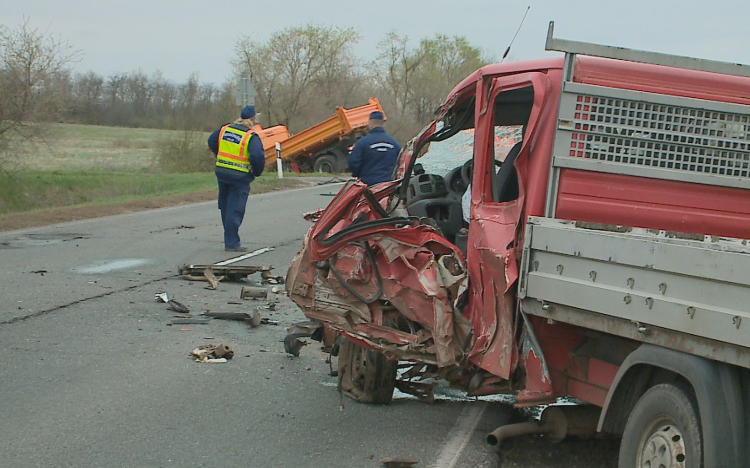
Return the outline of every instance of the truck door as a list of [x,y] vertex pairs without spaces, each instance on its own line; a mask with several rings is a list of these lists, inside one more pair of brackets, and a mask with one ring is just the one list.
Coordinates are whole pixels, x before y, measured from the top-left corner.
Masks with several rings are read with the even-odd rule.
[[481,83],[476,104],[476,136],[467,255],[471,294],[469,317],[473,324],[475,343],[472,352],[472,361],[480,367],[505,380],[509,377],[517,360],[517,350],[513,341],[515,301],[512,287],[518,276],[516,249],[519,224],[524,206],[524,182],[527,176],[527,161],[532,150],[538,122],[548,89],[548,79],[544,73],[532,72],[486,80]]

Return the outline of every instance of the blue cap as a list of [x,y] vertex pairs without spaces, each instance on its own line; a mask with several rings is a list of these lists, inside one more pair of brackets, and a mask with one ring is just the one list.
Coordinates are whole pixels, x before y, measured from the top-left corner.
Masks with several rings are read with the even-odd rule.
[[369,114],[369,119],[372,120],[384,120],[384,116],[382,112],[378,111],[374,111]]
[[256,116],[256,112],[254,106],[252,106],[248,105],[243,108],[241,112],[240,117],[243,119],[250,119]]

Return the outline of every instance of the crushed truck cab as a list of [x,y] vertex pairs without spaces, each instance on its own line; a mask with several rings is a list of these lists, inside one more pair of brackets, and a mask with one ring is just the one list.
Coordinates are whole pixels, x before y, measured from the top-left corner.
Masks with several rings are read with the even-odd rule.
[[[537,432],[564,438],[567,417],[590,421],[591,431],[622,436],[620,466],[644,466],[654,450],[670,454],[662,466],[743,466],[750,437],[750,341],[746,329],[750,324],[750,162],[750,67],[554,39],[551,24],[546,48],[566,52],[563,58],[489,65],[471,74],[454,88],[432,122],[402,150],[393,181],[369,187],[352,179],[316,218],[288,272],[287,289],[307,317],[325,324],[365,350],[376,350],[392,360],[413,362],[406,378],[439,377],[472,395],[515,392],[517,406],[540,405],[567,395],[589,404],[578,416],[575,410],[545,412],[540,422],[492,433],[487,440],[497,444],[510,434]],[[361,377],[363,393],[376,387],[372,379]]]

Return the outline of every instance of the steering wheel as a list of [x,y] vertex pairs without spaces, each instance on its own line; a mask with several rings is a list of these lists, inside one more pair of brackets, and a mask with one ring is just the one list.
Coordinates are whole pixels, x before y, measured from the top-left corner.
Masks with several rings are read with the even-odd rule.
[[463,165],[460,172],[461,179],[463,183],[464,187],[468,187],[471,181],[473,169],[473,159],[468,159]]
[[[461,179],[464,184],[467,188],[471,182],[473,170],[473,159],[468,159],[463,165],[461,169]],[[495,166],[499,168],[502,166],[503,162],[498,160],[494,161]]]

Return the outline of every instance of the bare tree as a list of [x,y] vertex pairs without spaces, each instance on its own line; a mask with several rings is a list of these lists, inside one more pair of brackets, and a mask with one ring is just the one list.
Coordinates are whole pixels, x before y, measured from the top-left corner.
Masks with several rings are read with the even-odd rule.
[[249,37],[244,38],[236,47],[239,58],[234,64],[237,75],[248,74],[258,93],[257,100],[266,116],[266,124],[282,123],[294,131],[305,118],[300,115],[304,109],[312,108],[316,100],[334,100],[334,91],[338,92],[337,83],[345,76],[351,76],[356,67],[356,63],[351,52],[351,46],[359,40],[359,36],[352,28],[320,27],[309,25],[303,27],[289,28],[274,34],[267,43],[256,47]]
[[104,79],[100,76],[90,70],[87,74],[77,75],[74,80],[73,100],[73,104],[70,115],[75,119],[82,122],[92,121],[95,122],[100,121],[104,95]]
[[472,47],[464,37],[449,37],[443,35],[422,39],[417,48],[410,48],[408,38],[390,31],[379,44],[379,55],[367,68],[378,95],[387,112],[393,134],[398,138],[405,139],[412,136],[431,119],[433,113],[453,87],[469,74],[486,63],[479,49]]
[[30,27],[30,22],[27,18],[18,29],[10,29],[4,25],[0,25],[0,172],[9,175],[17,166],[20,143],[39,137],[45,129],[45,123],[55,118],[64,110],[64,96],[60,95],[58,86],[53,86],[63,75],[67,76],[69,65],[79,58],[80,52],[74,49],[66,42],[54,37],[47,30],[43,31]]
[[479,49],[471,46],[465,38],[456,36],[452,38],[442,35],[437,35],[433,38],[421,39],[418,54],[422,59],[414,75],[413,111],[418,122],[425,124],[430,120],[434,112],[442,103],[446,96],[461,80],[474,71],[487,63],[482,57]]

